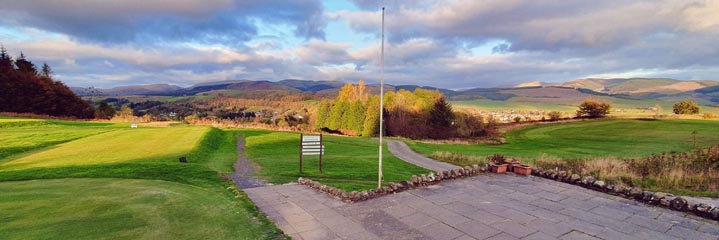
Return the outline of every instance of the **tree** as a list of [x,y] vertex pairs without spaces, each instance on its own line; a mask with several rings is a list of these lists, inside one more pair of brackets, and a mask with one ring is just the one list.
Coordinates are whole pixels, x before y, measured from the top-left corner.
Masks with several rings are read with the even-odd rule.
[[592,118],[604,117],[606,115],[610,113],[611,105],[606,102],[601,101],[593,99],[585,99],[579,106],[577,111],[577,115],[581,117],[582,116],[586,116]]
[[430,137],[437,138],[445,138],[451,135],[451,130],[453,122],[455,118],[451,105],[446,101],[445,97],[441,96],[435,103],[429,113],[429,124],[432,128],[432,132]]
[[380,106],[379,100],[379,96],[372,96],[368,101],[366,109],[364,116],[365,116],[363,125],[362,136],[367,136],[367,137],[379,135],[379,114],[380,116],[379,110]]
[[95,112],[95,117],[99,119],[111,119],[116,114],[116,110],[111,106],[104,101],[100,103]]
[[673,107],[673,112],[676,114],[698,114],[700,110],[700,108],[696,102],[689,100],[683,100],[685,101],[677,102]]
[[23,53],[21,52],[20,56],[15,62],[16,67],[19,72],[33,74],[33,75],[37,75],[37,69],[35,65],[30,61],[26,59]]
[[41,76],[48,78],[51,78],[51,76],[53,73],[53,72],[49,65],[45,62],[44,62],[41,68]]
[[332,102],[328,100],[324,100],[319,104],[316,117],[315,126],[316,129],[321,129],[327,127],[327,123],[330,115],[330,112],[332,108]]
[[[116,113],[115,117],[113,117],[113,120],[121,121],[125,121],[125,122],[129,121],[133,121],[134,116],[133,113],[133,109],[128,106],[122,106],[119,112]],[[199,115],[198,117],[196,113],[195,115],[199,120]]]
[[348,109],[349,108],[349,104],[347,102],[343,101],[339,101],[335,103],[330,112],[329,118],[328,118],[326,123],[325,123],[327,127],[328,128],[332,130],[338,130],[342,128],[343,126],[343,116]]
[[561,119],[561,113],[558,111],[552,111],[547,114],[549,118],[550,121],[557,121]]

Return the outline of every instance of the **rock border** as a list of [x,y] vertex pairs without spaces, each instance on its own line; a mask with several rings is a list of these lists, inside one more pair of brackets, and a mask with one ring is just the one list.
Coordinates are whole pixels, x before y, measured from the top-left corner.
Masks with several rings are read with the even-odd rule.
[[310,179],[299,177],[298,184],[307,186],[346,202],[359,202],[387,195],[436,184],[446,180],[470,177],[475,176],[490,171],[487,166],[472,165],[445,171],[431,172],[427,175],[423,174],[419,176],[414,175],[408,180],[397,183],[391,182],[386,186],[380,188],[368,190],[347,192],[337,188],[325,185]]
[[634,200],[652,205],[658,206],[681,212],[690,213],[707,219],[719,221],[719,207],[704,203],[697,202],[691,199],[681,196],[668,193],[647,191],[637,187],[626,187],[609,184],[602,180],[597,179],[593,176],[582,176],[565,171],[557,170],[545,170],[534,168],[531,174],[535,176],[580,186],[589,189]]

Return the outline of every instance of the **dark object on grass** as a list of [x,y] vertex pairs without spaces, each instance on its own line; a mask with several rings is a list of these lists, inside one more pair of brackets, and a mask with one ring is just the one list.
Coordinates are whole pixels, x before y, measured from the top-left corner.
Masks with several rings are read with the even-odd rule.
[[182,156],[184,157],[180,157],[179,160],[179,162],[183,163],[187,163],[187,161],[186,157]]

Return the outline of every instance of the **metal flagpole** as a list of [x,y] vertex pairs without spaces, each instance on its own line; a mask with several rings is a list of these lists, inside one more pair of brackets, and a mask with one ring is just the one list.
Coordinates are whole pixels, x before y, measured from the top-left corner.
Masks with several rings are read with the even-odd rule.
[[378,175],[378,188],[381,188],[382,181],[383,175],[382,166],[383,140],[383,93],[384,85],[383,87],[384,81],[384,14],[385,9],[386,8],[382,7],[382,21],[381,44],[381,71],[380,78],[381,82],[380,87],[380,105],[379,112],[380,110],[379,129],[379,154]]

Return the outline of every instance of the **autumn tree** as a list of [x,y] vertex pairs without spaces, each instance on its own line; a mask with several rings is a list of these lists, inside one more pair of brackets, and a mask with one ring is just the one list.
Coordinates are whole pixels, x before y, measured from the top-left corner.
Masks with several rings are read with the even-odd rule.
[[577,115],[581,117],[584,116],[592,118],[604,117],[606,115],[610,113],[611,105],[606,102],[593,99],[586,99],[578,106]]
[[673,106],[673,112],[676,114],[698,114],[700,110],[700,108],[696,102],[689,100],[686,100],[678,102]]

